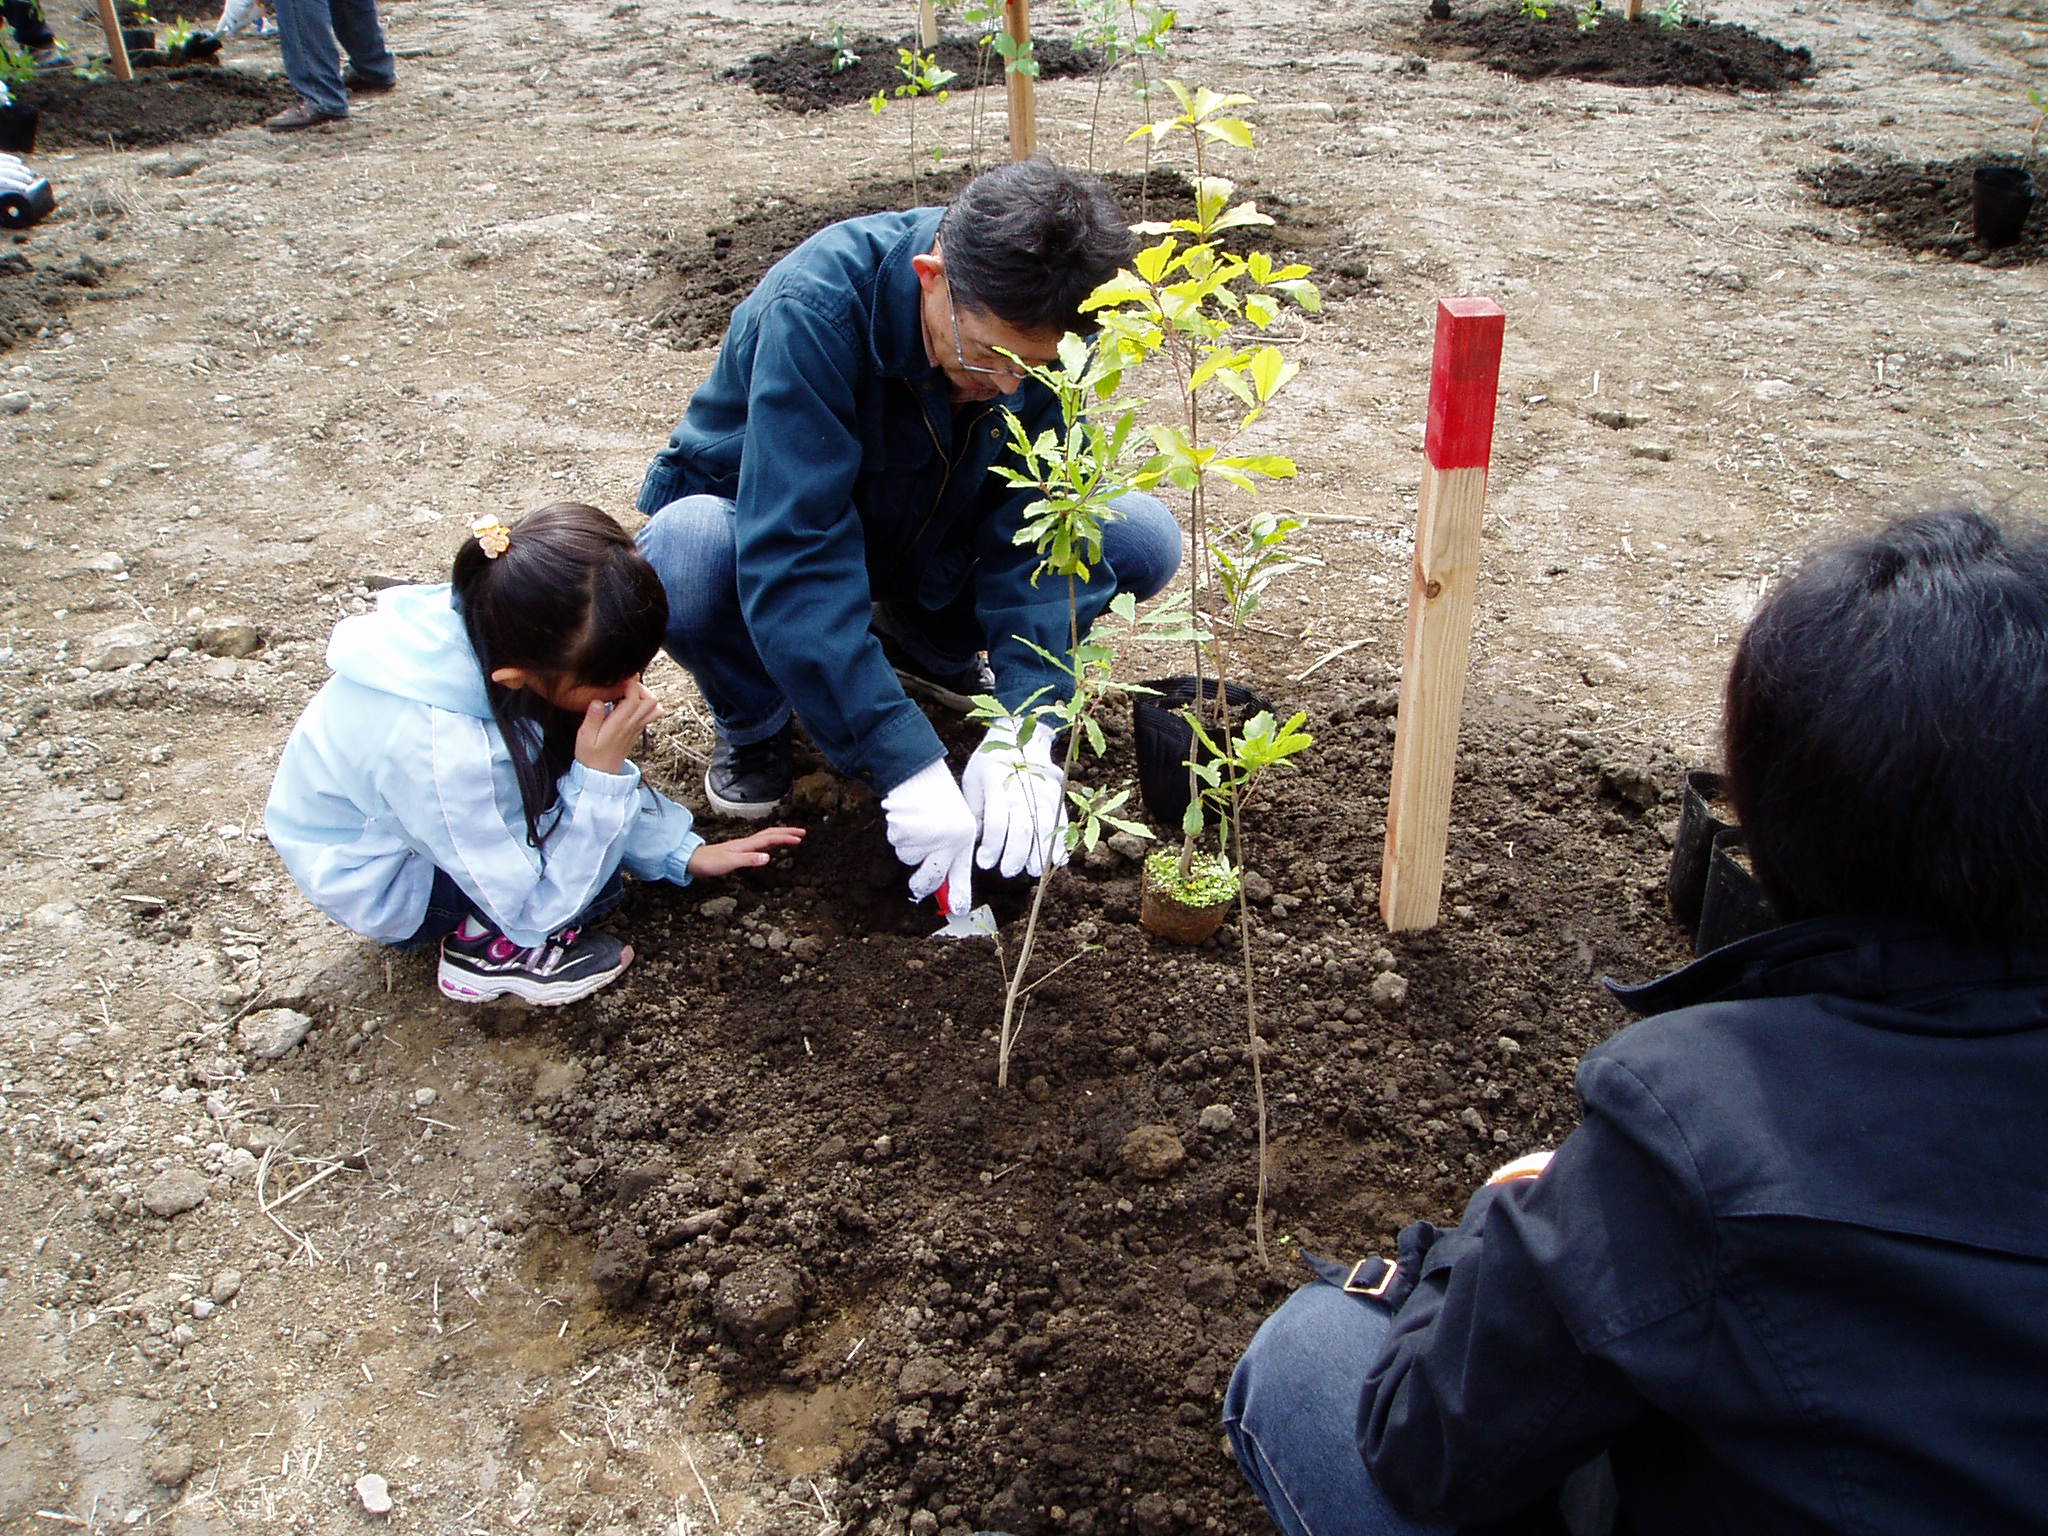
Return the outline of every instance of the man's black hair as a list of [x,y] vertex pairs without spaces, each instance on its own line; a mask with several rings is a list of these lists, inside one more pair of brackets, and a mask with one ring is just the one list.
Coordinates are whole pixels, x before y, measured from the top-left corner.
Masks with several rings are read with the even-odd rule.
[[1079,314],[1085,298],[1130,259],[1136,246],[1124,214],[1102,183],[1042,161],[1028,160],[991,169],[970,182],[946,211],[937,234],[946,271],[958,303],[991,314],[1018,330],[1090,331],[1094,327]]
[[1788,921],[1835,913],[1921,920],[1959,939],[1980,943],[2048,939],[2048,529],[2026,522],[1999,523],[1970,509],[1921,514],[1821,552],[1765,602],[1742,637],[1727,683],[1723,734],[1730,791],[1762,883]]

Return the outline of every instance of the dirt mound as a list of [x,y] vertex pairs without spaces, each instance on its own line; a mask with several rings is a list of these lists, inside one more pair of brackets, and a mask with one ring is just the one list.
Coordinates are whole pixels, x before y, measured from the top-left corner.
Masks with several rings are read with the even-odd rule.
[[1546,19],[1504,9],[1448,20],[1426,19],[1418,41],[1423,48],[1446,55],[1469,57],[1484,66],[1527,79],[1563,76],[1625,86],[1683,86],[1731,90],[1776,91],[1810,77],[1817,69],[1809,49],[1789,48],[1738,25],[1689,21],[1669,29],[1646,17],[1632,21],[1610,14],[1594,28],[1581,31],[1570,5],[1557,0]]
[[[731,73],[747,80],[754,90],[785,109],[812,113],[867,100],[879,91],[888,93],[904,83],[897,50],[919,46],[915,34],[891,39],[867,33],[844,44],[854,61],[835,70],[833,61],[847,57],[832,45],[806,39],[795,41],[735,68]],[[972,89],[978,84],[1000,87],[1003,83],[1003,61],[991,50],[984,52],[972,38],[942,37],[935,50],[940,67],[954,71],[948,90]],[[1039,37],[1032,41],[1042,80],[1089,75],[1097,66],[1096,56],[1055,38]]]
[[100,289],[107,279],[108,266],[86,253],[65,257],[18,248],[0,250],[0,352],[46,327],[60,324],[65,310],[88,291]]
[[296,95],[282,74],[264,77],[211,66],[189,66],[173,69],[140,69],[132,81],[88,80],[71,75],[44,76],[14,87],[19,100],[42,109],[37,150],[94,146],[145,147],[201,138],[254,123],[292,103]]
[[[1960,160],[1921,163],[1883,160],[1871,165],[1840,163],[1800,173],[1827,207],[1852,209],[1863,215],[1873,235],[1912,250],[1936,252],[1956,259],[1996,266],[2026,265],[2048,258],[2048,158],[1978,154]],[[1992,164],[2024,167],[2032,172],[2039,196],[2015,245],[1986,251],[1973,237],[1970,182],[1975,169]]]
[[[652,252],[646,261],[656,275],[648,282],[643,311],[655,327],[672,333],[677,346],[714,346],[724,334],[732,311],[776,261],[810,235],[837,221],[891,210],[945,204],[971,179],[968,168],[959,167],[917,178],[878,178],[826,199],[762,198],[753,209],[684,243]],[[1245,184],[1239,192],[1277,220],[1275,224],[1231,233],[1223,244],[1239,242],[1310,264],[1324,299],[1344,298],[1374,286],[1371,250],[1348,239],[1340,218],[1285,196]],[[1178,171],[1155,171],[1148,176],[1113,173],[1102,178],[1130,217],[1164,220],[1193,215],[1193,187]]]
[[[1359,1257],[1413,1218],[1451,1212],[1496,1163],[1559,1138],[1576,1119],[1570,1080],[1577,1057],[1624,1021],[1597,977],[1654,975],[1685,955],[1661,892],[1668,857],[1657,785],[1679,782],[1679,764],[1653,752],[1622,764],[1503,703],[1473,711],[1443,929],[1389,941],[1376,920],[1376,892],[1394,693],[1376,680],[1278,691],[1309,712],[1319,747],[1259,816],[1253,945],[1274,1133],[1271,1269],[1259,1264],[1251,1234],[1255,1119],[1234,925],[1198,951],[1155,942],[1135,926],[1136,866],[1116,856],[1077,865],[1049,902],[1046,965],[1079,957],[1038,991],[1007,1091],[992,1086],[1001,978],[989,944],[934,941],[932,909],[908,906],[871,797],[859,792],[813,824],[803,855],[741,890],[729,915],[693,892],[641,892],[620,928],[642,954],[635,987],[595,1001],[575,1047],[589,1074],[569,1099],[542,1111],[578,1156],[567,1216],[596,1242],[599,1282],[614,1299],[641,1295],[667,1337],[725,1377],[741,1425],[807,1426],[816,1467],[837,1465],[873,1531],[925,1509],[935,1530],[1088,1533],[1254,1530],[1262,1520],[1219,1443],[1219,1404],[1232,1364],[1264,1314],[1304,1276],[1299,1249]],[[1014,944],[1023,891],[991,891]]]

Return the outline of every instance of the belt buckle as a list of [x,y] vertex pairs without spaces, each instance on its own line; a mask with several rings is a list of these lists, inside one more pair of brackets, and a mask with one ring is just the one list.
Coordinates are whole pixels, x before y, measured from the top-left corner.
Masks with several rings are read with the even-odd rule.
[[[1347,1293],[1382,1299],[1391,1287],[1397,1273],[1398,1264],[1375,1257],[1361,1260],[1354,1265],[1342,1288]],[[1376,1277],[1370,1284],[1365,1283],[1365,1272],[1373,1265],[1381,1266]]]

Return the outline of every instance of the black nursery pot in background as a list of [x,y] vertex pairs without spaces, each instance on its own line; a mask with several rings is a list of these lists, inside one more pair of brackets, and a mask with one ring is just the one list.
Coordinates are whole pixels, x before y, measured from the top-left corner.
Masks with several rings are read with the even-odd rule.
[[[1178,676],[1146,682],[1157,693],[1133,697],[1135,752],[1140,794],[1149,816],[1162,826],[1179,829],[1190,799],[1188,762],[1192,756],[1204,761],[1211,755],[1195,740],[1191,725],[1180,711],[1195,699],[1199,681],[1194,676]],[[1247,688],[1231,683],[1223,690],[1233,728],[1249,716],[1274,707]],[[1204,725],[1213,737],[1220,726],[1217,680],[1205,679],[1209,707],[1204,712]]]
[[156,34],[154,29],[139,27],[124,27],[121,32],[124,48],[131,53],[154,51],[156,44]]
[[1738,854],[1744,848],[1745,834],[1738,828],[1725,828],[1713,836],[1694,947],[1694,955],[1703,955],[1778,925],[1779,918],[1752,871]]
[[2034,185],[2030,173],[2022,168],[2006,166],[1982,166],[1972,172],[1971,198],[1973,225],[1978,241],[1989,250],[2017,244],[2035,199]]
[[1667,888],[1669,899],[1676,914],[1689,930],[1698,925],[1715,835],[1733,825],[1717,814],[1713,807],[1724,798],[1724,786],[1720,774],[1697,769],[1687,773]]
[[20,155],[30,154],[34,148],[40,113],[39,108],[15,102],[0,106],[0,151]]

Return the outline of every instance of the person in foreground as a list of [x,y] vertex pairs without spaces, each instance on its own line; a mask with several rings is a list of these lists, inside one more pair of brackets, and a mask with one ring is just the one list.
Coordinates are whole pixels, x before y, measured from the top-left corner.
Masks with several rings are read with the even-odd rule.
[[1761,881],[1787,925],[1711,953],[1667,978],[1618,993],[1646,1018],[1590,1052],[1577,1075],[1584,1121],[1552,1156],[1512,1165],[1473,1197],[1458,1228],[1408,1227],[1392,1264],[1373,1259],[1295,1294],[1259,1331],[1231,1381],[1225,1419],[1239,1462],[1282,1531],[1320,1536],[1454,1529],[1622,1531],[1658,1536],[1841,1532],[1965,1536],[2048,1531],[2048,820],[2048,532],[1956,510],[1919,516],[1822,552],[1765,602],[1739,643],[1724,699],[1725,775]]
[[[1079,306],[1132,253],[1132,233],[1101,183],[1040,162],[1019,162],[976,177],[950,206],[852,219],[820,231],[777,264],[735,312],[715,363],[643,484],[638,507],[652,518],[639,537],[669,592],[668,650],[699,682],[718,732],[705,787],[714,810],[747,819],[771,817],[790,788],[793,713],[830,763],[880,794],[890,846],[909,867],[914,898],[945,888],[948,911],[968,911],[973,865],[1035,875],[1063,859],[1064,790],[1050,731],[1021,732],[1014,717],[996,722],[958,780],[947,768],[943,743],[905,687],[960,711],[985,694],[1015,712],[1043,691],[1071,686],[1052,658],[1072,646],[1064,582],[1034,582],[1038,556],[1013,539],[1035,494],[1011,489],[990,468],[1014,462],[1001,406],[1007,402],[1033,435],[1059,424],[1054,395],[1017,368],[1054,361],[1062,334],[1087,328]],[[1121,591],[1149,598],[1169,581],[1181,558],[1178,526],[1157,499],[1130,493],[1113,503],[1097,571],[1078,593],[1082,633]]]
[[626,755],[662,709],[639,678],[658,647],[668,611],[659,581],[618,523],[594,507],[558,502],[507,526],[484,517],[456,554],[451,584],[386,589],[374,611],[342,620],[328,645],[331,678],[309,704],[286,744],[265,812],[266,833],[312,903],[347,928],[405,951],[439,941],[438,988],[456,1001],[483,1002],[508,994],[539,1005],[570,1003],[610,983],[632,962],[631,946],[584,928],[623,898],[621,871],[680,884],[768,863],[771,849],[796,846],[803,831],[777,826],[731,842],[705,844],[687,811],[648,787]]

